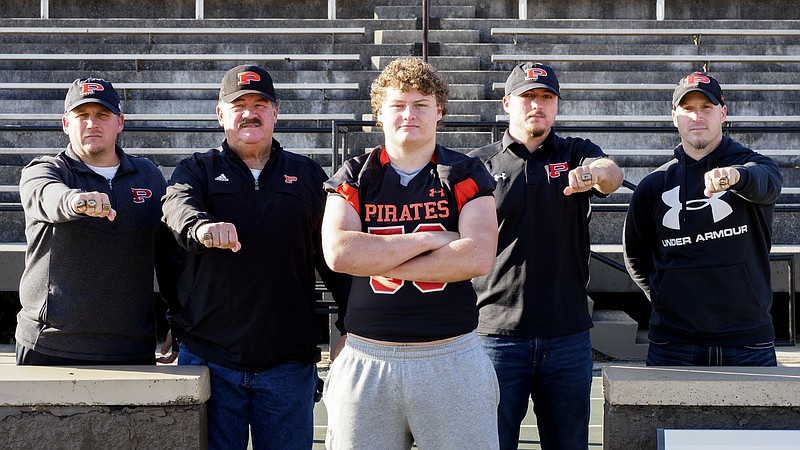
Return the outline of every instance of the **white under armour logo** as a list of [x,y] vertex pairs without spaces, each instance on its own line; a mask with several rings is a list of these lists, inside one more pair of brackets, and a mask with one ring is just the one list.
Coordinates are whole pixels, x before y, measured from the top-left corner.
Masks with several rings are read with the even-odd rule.
[[508,178],[506,173],[505,172],[501,172],[503,173],[493,175],[494,178],[496,182],[502,179],[502,180],[506,180]]
[[[713,194],[711,198],[705,198],[686,201],[686,211],[700,210],[706,207],[711,207],[712,212],[713,222],[717,223],[732,213],[733,211],[730,205],[719,198],[728,191],[721,191]],[[661,197],[663,202],[671,208],[662,218],[662,223],[665,227],[676,230],[680,230],[679,216],[682,209],[682,205],[680,199],[680,185],[663,193]],[[698,204],[700,206],[690,206]]]
[[224,173],[222,174],[221,174],[214,179],[217,181],[225,182],[229,181],[229,180]]

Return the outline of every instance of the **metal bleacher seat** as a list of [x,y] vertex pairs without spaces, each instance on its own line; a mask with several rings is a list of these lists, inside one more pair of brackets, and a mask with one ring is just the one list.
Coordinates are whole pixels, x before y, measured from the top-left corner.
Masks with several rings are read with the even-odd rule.
[[[119,83],[114,83],[114,87],[118,90],[206,90],[215,91],[220,89],[219,83],[162,83],[123,82]],[[359,90],[359,83],[336,83],[315,82],[311,83],[273,83],[276,90]],[[38,83],[34,82],[22,83],[11,82],[9,83],[0,82],[0,90],[61,90],[65,91],[70,87],[71,83]]]
[[[598,114],[572,115],[558,115],[554,121],[562,123],[567,122],[593,123],[595,122],[618,123],[671,123],[673,118],[669,115],[644,115],[628,114],[620,115]],[[786,116],[782,115],[770,116],[735,116],[727,115],[726,123],[776,123],[795,122],[800,123],[800,116]],[[508,121],[508,115],[496,115],[496,121]]]
[[[151,121],[166,122],[207,121],[218,122],[217,114],[153,113],[155,114],[125,114],[125,121]],[[311,121],[354,120],[355,114],[339,113],[300,113],[296,114],[288,113],[282,113],[278,115],[278,120],[287,121]],[[0,121],[59,121],[64,114],[59,113],[0,113]]]
[[561,28],[509,27],[493,27],[490,31],[492,36],[506,35],[517,36],[531,35],[540,36],[548,35],[553,36],[655,36],[659,37],[668,36],[684,36],[691,37],[696,44],[701,36],[730,36],[753,37],[783,37],[800,36],[800,29],[778,29],[752,28],[748,29],[736,28],[589,28],[569,27]]
[[260,27],[247,28],[241,27],[138,27],[134,28],[130,27],[0,27],[0,34],[26,34],[33,35],[37,34],[56,35],[149,35],[151,43],[155,42],[155,36],[160,35],[234,35],[267,36],[276,35],[280,36],[297,35],[330,35],[332,40],[337,35],[365,35],[365,27],[272,27],[268,28]]
[[491,62],[509,62],[542,61],[564,63],[610,63],[614,62],[633,63],[703,63],[705,71],[709,71],[711,63],[739,64],[752,63],[781,63],[785,64],[800,63],[800,54],[787,55],[781,54],[763,54],[759,55],[749,54],[742,55],[738,54],[710,54],[706,55],[696,54],[568,54],[529,54],[516,53],[512,54],[491,54]]
[[173,53],[171,54],[161,53],[89,53],[85,54],[55,53],[1,53],[0,61],[130,61],[137,63],[143,61],[161,61],[204,62],[235,61],[278,62],[305,61],[329,62],[334,61],[360,61],[360,54],[342,54],[326,53],[318,54],[314,53],[308,54],[231,54],[224,53],[208,54]]
[[[561,83],[559,88],[563,91],[672,91],[675,89],[675,84],[667,83]],[[776,92],[781,91],[800,91],[800,84],[789,83],[783,84],[755,84],[735,83],[733,84],[721,84],[723,91],[772,91]],[[493,82],[492,89],[496,91],[505,89],[505,82]]]

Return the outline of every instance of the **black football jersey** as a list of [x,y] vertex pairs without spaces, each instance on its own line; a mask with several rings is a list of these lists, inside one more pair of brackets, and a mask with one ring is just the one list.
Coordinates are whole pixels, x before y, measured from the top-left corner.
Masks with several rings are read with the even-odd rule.
[[[403,187],[400,181],[400,177],[389,163],[389,159],[382,145],[369,153],[349,160],[326,184],[328,191],[342,196],[356,209],[361,219],[363,232],[377,234],[409,233],[441,230],[458,232],[459,212],[468,201],[481,196],[491,195],[495,184],[492,178],[479,160],[437,145],[432,160]],[[456,336],[473,331],[477,325],[476,295],[469,280],[452,283],[432,283],[373,276],[369,277],[353,277],[345,323],[347,331],[372,339],[401,342],[424,342]]]

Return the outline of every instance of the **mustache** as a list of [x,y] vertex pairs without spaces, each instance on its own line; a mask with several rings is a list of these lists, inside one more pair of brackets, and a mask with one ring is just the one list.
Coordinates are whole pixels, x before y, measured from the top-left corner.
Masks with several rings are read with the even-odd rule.
[[257,119],[244,119],[239,122],[237,126],[240,128],[244,126],[253,124],[254,125],[261,126],[262,124],[261,120],[256,118]]

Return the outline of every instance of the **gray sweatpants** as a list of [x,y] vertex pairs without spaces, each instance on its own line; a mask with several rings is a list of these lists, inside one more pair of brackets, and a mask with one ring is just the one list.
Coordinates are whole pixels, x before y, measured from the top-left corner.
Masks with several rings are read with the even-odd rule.
[[489,450],[498,448],[497,408],[499,401],[499,389],[495,371],[473,332],[442,344],[411,346],[377,344],[352,336],[348,337],[344,348],[332,364],[325,386],[323,397],[328,413],[327,450],[375,449],[388,450],[409,450],[415,441],[419,450],[457,450],[474,449]]

